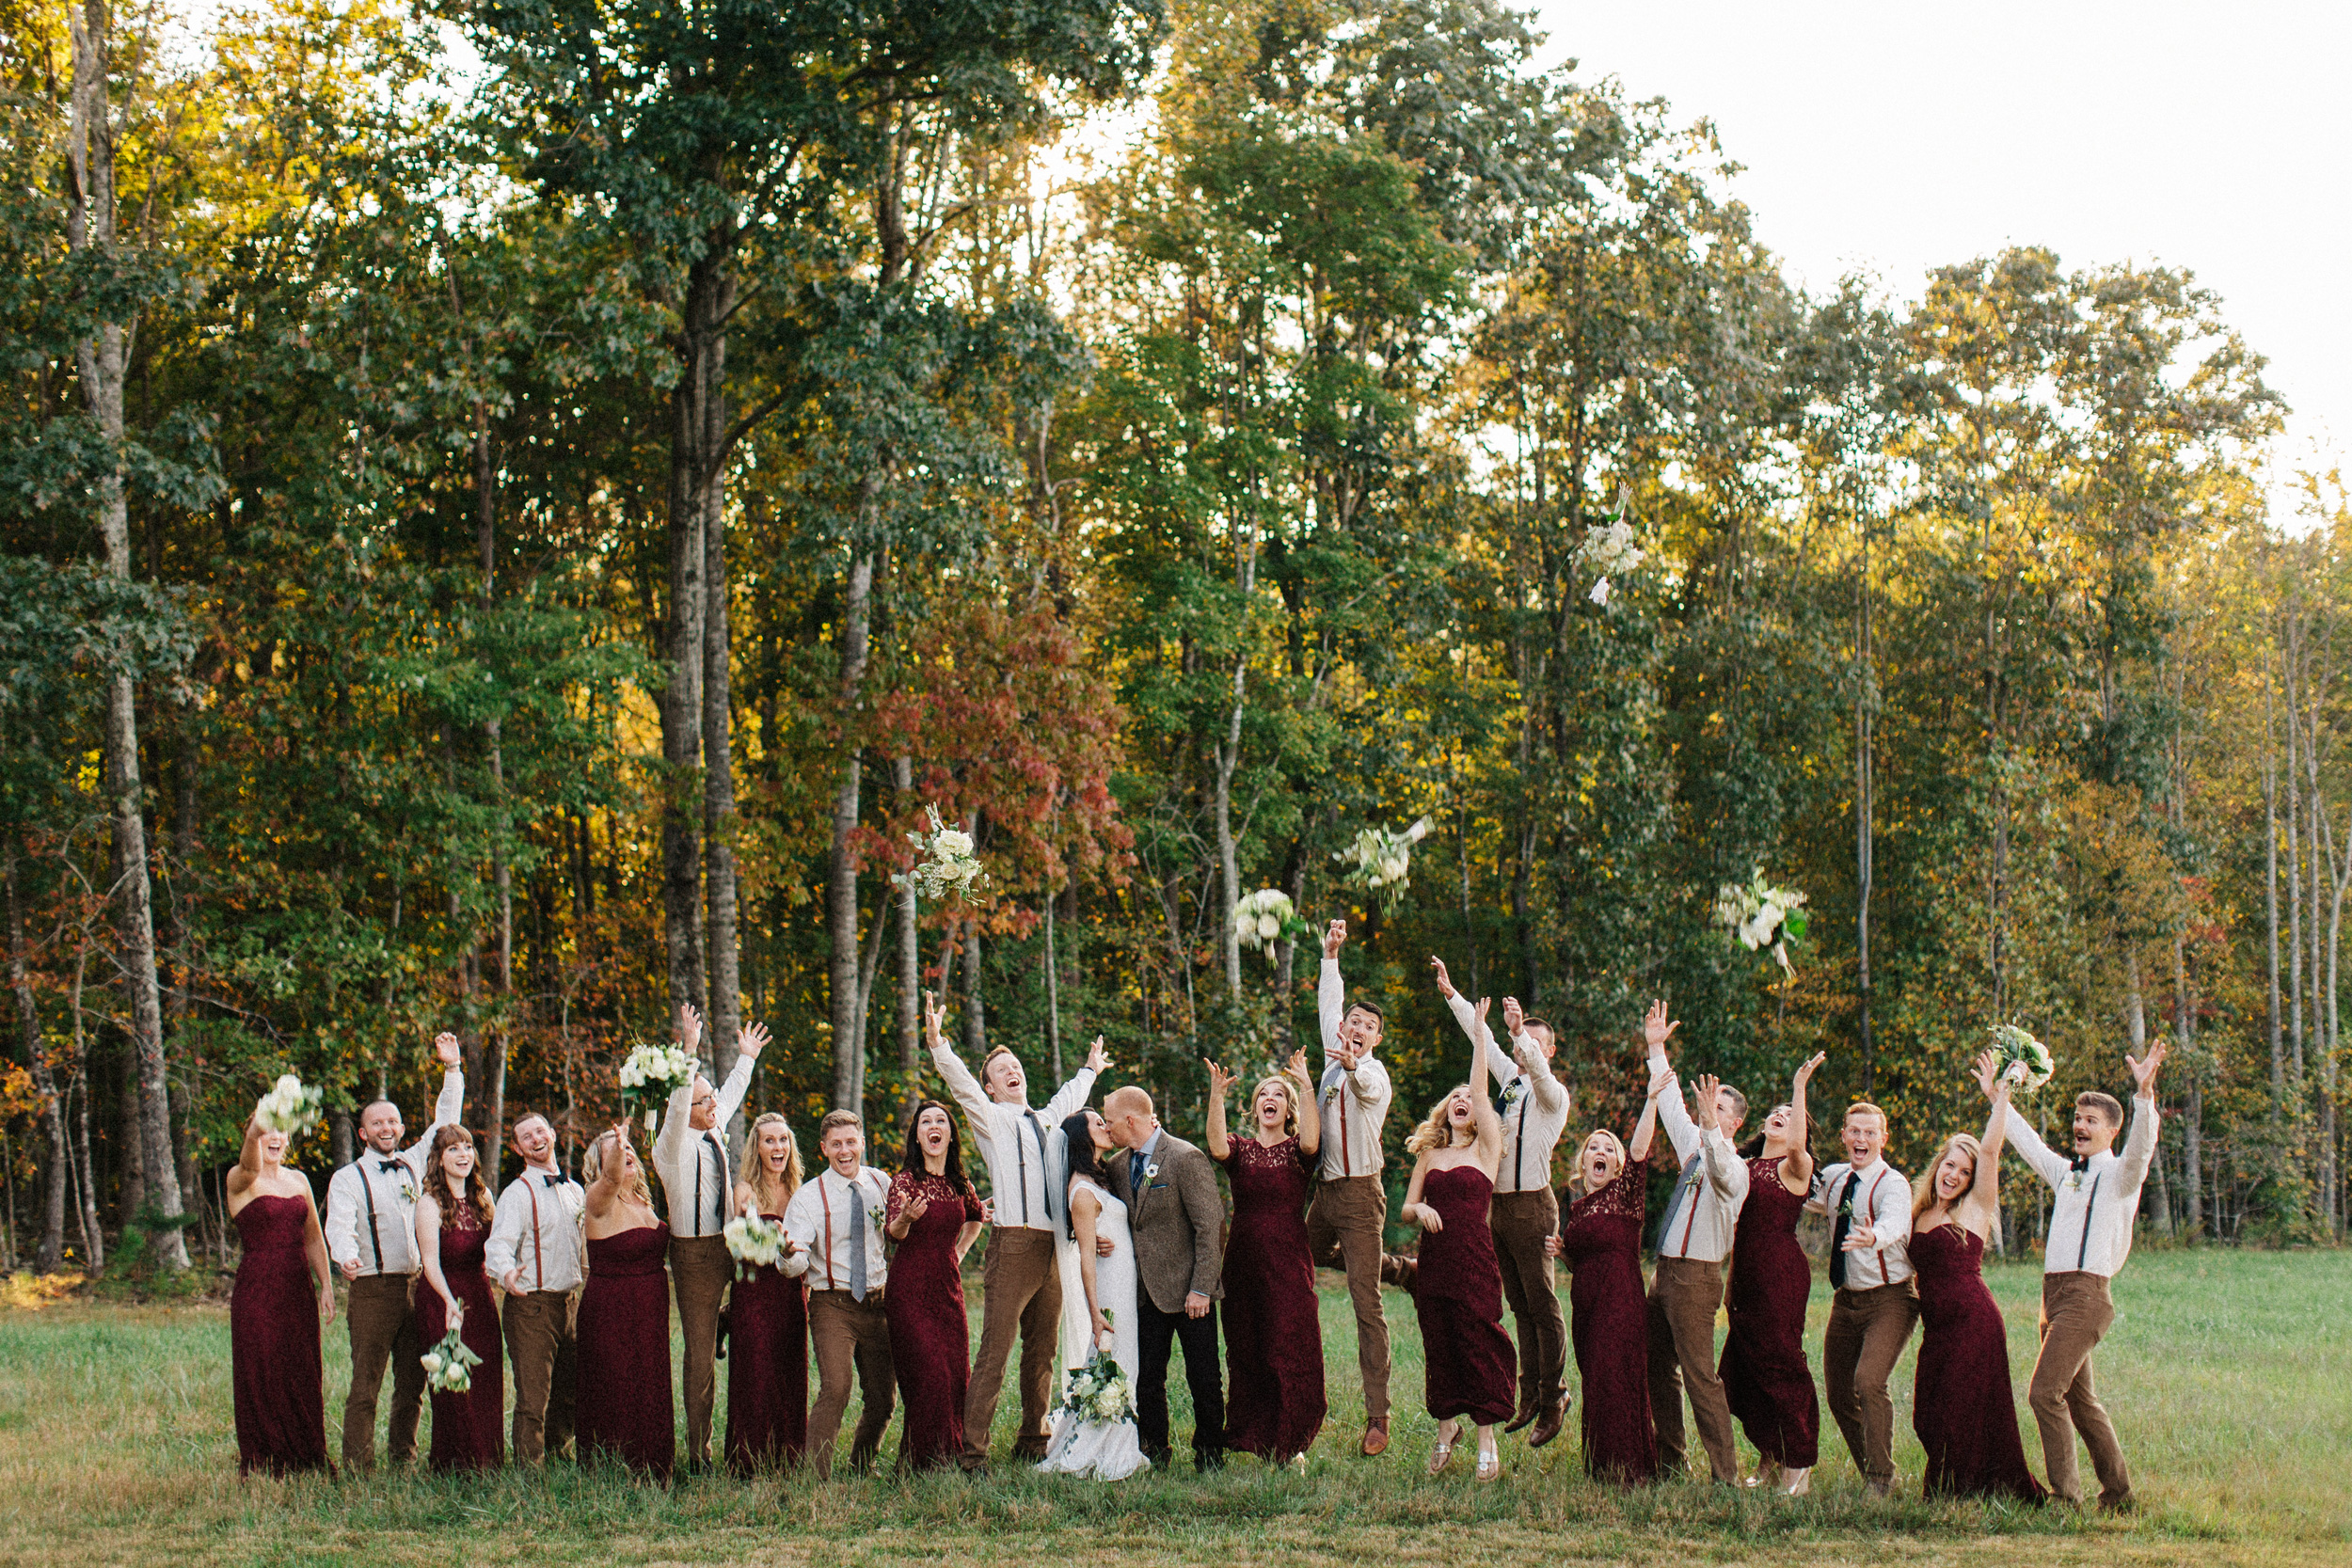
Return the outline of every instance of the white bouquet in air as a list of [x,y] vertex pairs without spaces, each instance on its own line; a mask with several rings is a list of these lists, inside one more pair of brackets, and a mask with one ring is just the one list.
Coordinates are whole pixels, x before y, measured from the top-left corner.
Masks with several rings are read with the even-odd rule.
[[[632,1113],[641,1101],[665,1101],[678,1088],[691,1085],[698,1069],[695,1057],[675,1043],[666,1045],[640,1044],[632,1048],[618,1070],[625,1115]],[[659,1114],[651,1103],[644,1109],[644,1122],[648,1132],[657,1129]]]
[[1233,920],[1240,944],[1252,949],[1263,948],[1269,951],[1287,934],[1294,940],[1306,933],[1305,923],[1297,918],[1291,896],[1277,888],[1263,888],[1242,898],[1233,909]]
[[1626,574],[1638,567],[1646,555],[1635,545],[1630,525],[1621,516],[1606,524],[1590,527],[1577,552],[1577,561],[1598,576],[1589,596],[1594,603],[1606,606],[1611,593],[1610,576]]
[[968,900],[975,887],[987,883],[988,877],[976,856],[971,833],[946,826],[935,804],[927,807],[931,832],[906,835],[919,856],[918,863],[909,872],[891,879],[900,886],[912,885],[922,898],[936,901],[950,895]]
[[1997,1064],[1997,1077],[2026,1092],[2036,1090],[2048,1082],[2054,1071],[2054,1060],[2047,1047],[2025,1030],[2011,1024],[1999,1024],[1991,1029]]
[[1714,918],[1748,951],[1767,951],[1787,974],[1794,974],[1785,942],[1804,938],[1807,925],[1802,911],[1808,899],[1804,893],[1769,884],[1759,867],[1746,887],[1726,883],[1718,889]]
[[1432,820],[1424,816],[1400,833],[1374,826],[1360,830],[1349,848],[1333,853],[1333,860],[1353,868],[1347,879],[1382,896],[1384,907],[1392,908],[1397,898],[1408,885],[1411,849],[1432,830]]
[[420,1358],[426,1375],[427,1389],[432,1392],[465,1392],[470,1389],[470,1369],[480,1364],[482,1358],[464,1344],[459,1328],[453,1327]]
[[323,1115],[323,1089],[317,1086],[305,1086],[294,1074],[286,1074],[279,1077],[271,1090],[262,1098],[255,1117],[265,1130],[292,1136],[306,1132],[318,1124]]
[[760,1215],[743,1215],[729,1221],[723,1231],[728,1254],[738,1262],[738,1277],[747,1277],[759,1268],[775,1265],[783,1254],[785,1233],[780,1224]]
[[[1114,1357],[1098,1346],[1091,1351],[1086,1366],[1069,1372],[1058,1412],[1074,1414],[1083,1421],[1111,1424],[1134,1418],[1135,1411],[1128,1377]],[[1106,1322],[1113,1315],[1105,1311]]]

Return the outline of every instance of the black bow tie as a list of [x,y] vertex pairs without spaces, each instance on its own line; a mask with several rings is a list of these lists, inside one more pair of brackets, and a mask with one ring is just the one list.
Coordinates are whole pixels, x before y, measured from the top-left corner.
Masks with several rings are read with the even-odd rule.
[[388,1174],[397,1172],[404,1168],[404,1163],[394,1159],[381,1159],[378,1163],[380,1171]]
[[548,1188],[557,1188],[563,1183],[564,1178],[559,1174],[542,1174],[543,1184]]
[[2070,1169],[2074,1172],[2086,1171],[2090,1156],[2087,1155],[2077,1155],[2070,1161]]

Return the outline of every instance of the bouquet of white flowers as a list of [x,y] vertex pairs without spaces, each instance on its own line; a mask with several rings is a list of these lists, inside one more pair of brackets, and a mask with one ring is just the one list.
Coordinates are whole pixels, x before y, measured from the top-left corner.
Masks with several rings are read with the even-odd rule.
[[452,1327],[447,1334],[420,1358],[426,1374],[428,1390],[463,1392],[470,1389],[470,1368],[480,1364],[482,1358],[464,1344],[459,1328]]
[[1645,552],[1634,545],[1631,526],[1621,516],[1606,524],[1589,527],[1576,555],[1579,561],[1598,575],[1589,596],[1594,603],[1606,606],[1611,593],[1610,575],[1633,571],[1645,558]]
[[1091,1352],[1085,1367],[1069,1372],[1058,1411],[1074,1414],[1080,1420],[1109,1424],[1134,1418],[1135,1409],[1127,1374],[1112,1355],[1098,1346]]
[[[625,1115],[633,1114],[641,1101],[665,1101],[675,1089],[691,1084],[698,1069],[696,1059],[678,1045],[638,1044],[629,1053],[618,1071]],[[659,1112],[649,1103],[644,1109],[644,1122],[648,1132],[657,1129]]]
[[911,871],[892,878],[898,886],[912,885],[921,897],[935,901],[951,895],[968,901],[976,885],[985,884],[989,879],[976,856],[973,839],[967,832],[946,827],[935,804],[927,807],[931,832],[906,835],[922,858]]
[[727,1250],[738,1265],[738,1278],[748,1277],[759,1268],[774,1265],[782,1256],[785,1234],[781,1225],[755,1213],[729,1220],[723,1231]]
[[1409,882],[1410,849],[1432,831],[1432,820],[1424,816],[1401,833],[1375,827],[1361,830],[1349,848],[1333,854],[1333,860],[1354,868],[1346,879],[1380,895],[1385,908],[1391,909]]
[[293,1136],[306,1132],[318,1124],[323,1115],[323,1090],[317,1086],[305,1086],[294,1073],[280,1076],[273,1088],[262,1098],[256,1115],[263,1129]]
[[1991,1030],[1997,1061],[1997,1077],[2028,1093],[2045,1085],[2054,1073],[2054,1060],[2047,1047],[2022,1028],[2001,1023]]
[[1275,888],[1263,888],[1244,897],[1234,906],[1233,918],[1240,945],[1254,949],[1262,947],[1271,953],[1276,943],[1287,936],[1294,942],[1309,934],[1309,927],[1297,916],[1290,895]]
[[1786,973],[1794,974],[1784,942],[1803,939],[1807,925],[1802,911],[1808,899],[1803,892],[1770,885],[1759,867],[1746,888],[1727,883],[1719,888],[1715,907],[1716,920],[1744,947],[1751,951],[1767,950]]

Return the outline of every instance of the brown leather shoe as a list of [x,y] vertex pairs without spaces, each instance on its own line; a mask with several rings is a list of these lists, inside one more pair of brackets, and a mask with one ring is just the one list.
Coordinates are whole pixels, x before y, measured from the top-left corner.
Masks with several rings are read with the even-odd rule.
[[1536,1405],[1533,1399],[1522,1402],[1514,1416],[1502,1429],[1504,1433],[1516,1433],[1525,1427],[1535,1418]]
[[1375,1418],[1368,1422],[1361,1444],[1361,1454],[1367,1457],[1376,1457],[1385,1452],[1390,1445],[1389,1421],[1385,1418]]
[[1540,1449],[1559,1435],[1564,1429],[1569,1402],[1565,1395],[1545,1413],[1528,1438],[1531,1449]]
[[1415,1292],[1417,1286],[1418,1256],[1383,1254],[1380,1260],[1379,1275],[1381,1283],[1398,1288],[1409,1293]]

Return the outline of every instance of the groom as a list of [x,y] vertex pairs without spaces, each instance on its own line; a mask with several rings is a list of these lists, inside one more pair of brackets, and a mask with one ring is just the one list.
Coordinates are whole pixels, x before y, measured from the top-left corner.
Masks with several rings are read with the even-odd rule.
[[1104,1161],[1126,1206],[1136,1254],[1140,1345],[1136,1423],[1143,1451],[1155,1466],[1167,1464],[1171,1449],[1166,1385],[1172,1340],[1181,1340],[1195,1414],[1194,1452],[1197,1470],[1215,1470],[1223,1460],[1224,1405],[1213,1301],[1221,1295],[1222,1203],[1211,1163],[1200,1148],[1161,1130],[1149,1093],[1131,1085],[1111,1092],[1102,1112],[1111,1136],[1123,1151]]

